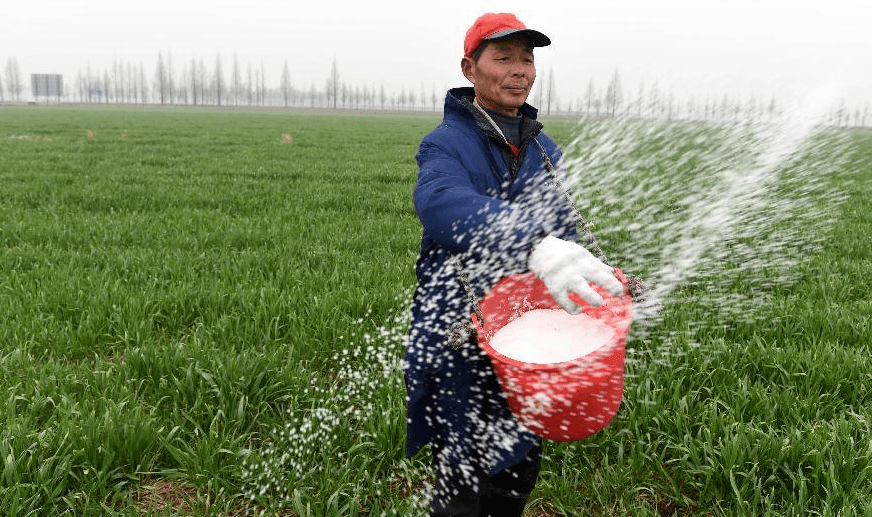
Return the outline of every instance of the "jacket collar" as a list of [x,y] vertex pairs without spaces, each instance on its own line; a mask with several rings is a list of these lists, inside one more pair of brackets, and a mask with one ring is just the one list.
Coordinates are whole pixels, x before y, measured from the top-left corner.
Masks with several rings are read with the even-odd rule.
[[[491,122],[480,109],[473,104],[475,96],[474,88],[470,87],[451,88],[446,95],[445,112],[446,117],[453,115],[459,116],[464,118],[471,117],[473,121],[482,131],[500,141],[505,143],[505,139],[499,130],[493,126]],[[522,140],[519,148],[523,149],[528,139],[535,137],[542,129],[542,124],[536,120],[539,110],[524,102],[519,111],[523,117],[520,135]],[[506,149],[510,147],[505,144]]]
[[[446,99],[446,109],[450,101],[464,105],[474,116],[478,110],[472,104],[475,94],[473,87],[457,87],[449,90]],[[529,119],[536,120],[538,113],[537,109],[525,102],[520,108],[519,113]]]

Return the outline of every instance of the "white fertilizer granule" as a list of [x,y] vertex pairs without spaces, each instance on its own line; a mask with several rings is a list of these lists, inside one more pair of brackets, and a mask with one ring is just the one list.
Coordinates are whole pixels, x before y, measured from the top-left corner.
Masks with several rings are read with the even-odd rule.
[[583,356],[610,342],[616,333],[611,327],[597,319],[583,314],[572,315],[561,309],[536,309],[524,313],[496,332],[490,342],[491,347],[504,356],[524,363],[549,364],[569,361]]

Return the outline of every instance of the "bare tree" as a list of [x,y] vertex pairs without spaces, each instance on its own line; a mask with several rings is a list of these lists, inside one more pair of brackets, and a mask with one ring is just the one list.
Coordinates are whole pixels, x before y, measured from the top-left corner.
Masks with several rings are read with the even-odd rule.
[[659,118],[660,106],[660,97],[658,84],[655,80],[648,95],[648,110],[650,118]]
[[90,66],[90,61],[88,61],[84,78],[84,82],[83,82],[87,103],[91,103],[92,101],[91,91],[93,90],[92,79],[92,74]]
[[362,94],[362,100],[364,109],[371,108],[371,98],[370,100],[371,93],[370,89],[368,85],[364,84]]
[[85,103],[85,80],[83,75],[81,69],[78,69],[75,83],[76,87],[76,90],[78,94],[80,103]]
[[327,79],[325,92],[329,103],[332,103],[332,107],[336,110],[340,87],[339,80],[339,76],[336,58],[334,56],[330,74]]
[[114,93],[115,102],[123,101],[123,85],[122,81],[123,69],[120,64],[116,56],[113,60],[112,69]]
[[192,58],[191,60],[189,77],[192,102],[194,106],[198,105],[198,101],[202,102],[200,93],[198,88],[197,73],[197,65],[196,58]]
[[166,63],[167,77],[167,99],[170,104],[174,104],[175,86],[175,80],[174,76],[172,60],[170,52],[168,50],[167,55]]
[[416,101],[416,95],[413,89],[408,90],[407,98],[409,103],[409,107],[410,111],[415,109]]
[[640,80],[637,96],[636,103],[636,114],[637,118],[641,118],[644,104],[644,81]]
[[687,102],[687,119],[691,120],[695,120],[695,114],[697,110],[697,104],[696,100],[694,96],[690,96]]
[[143,104],[147,103],[150,95],[150,91],[149,90],[145,72],[144,65],[140,62],[139,69],[139,87],[141,94],[141,101]]
[[675,99],[674,93],[670,90],[667,102],[667,120],[672,120],[674,111]]
[[129,104],[136,104],[136,92],[133,86],[136,82],[133,72],[133,67],[128,60],[124,65],[124,94],[125,102]]
[[291,86],[291,82],[289,68],[287,60],[285,60],[281,77],[281,82],[280,86],[284,101],[284,106],[288,108]]
[[239,66],[238,55],[234,54],[234,58],[232,70],[231,86],[233,94],[234,100],[234,105],[238,106],[239,97],[241,85],[241,72]]
[[167,75],[166,70],[161,52],[159,52],[155,75],[155,87],[158,93],[161,105],[165,104],[165,98],[167,90]]
[[23,82],[21,77],[20,70],[16,57],[9,57],[7,60],[5,71],[7,87],[11,98],[16,101],[20,101],[20,95],[24,88]]
[[140,102],[139,75],[139,69],[134,65],[128,61],[127,65],[128,67],[128,77],[130,92],[130,99],[133,104]]
[[191,92],[191,97],[193,105],[203,104],[203,93],[200,86],[199,68],[198,63],[196,58],[192,56],[190,64],[190,70],[188,79],[190,83],[189,88]]
[[103,79],[103,86],[105,103],[108,104],[110,100],[111,89],[110,78],[108,70],[104,70]]
[[607,113],[612,117],[615,117],[623,102],[623,92],[620,77],[617,69],[616,69],[607,87],[605,100]]
[[840,104],[836,112],[836,126],[840,126],[847,125],[848,121],[848,113],[844,97],[840,100]]
[[191,70],[187,67],[183,65],[179,76],[178,91],[178,97],[181,103],[185,105],[189,105],[189,94],[191,83]]
[[593,78],[591,78],[588,84],[585,95],[586,103],[586,112],[589,116],[592,111],[593,104],[595,99],[595,88]]
[[127,82],[126,86],[128,94],[127,95],[130,103],[134,104],[137,102],[138,92],[136,85],[136,71],[132,64],[128,60],[126,66],[127,69],[126,74],[126,78]]
[[216,62],[215,66],[214,75],[216,94],[217,105],[221,107],[221,100],[224,93],[225,83],[224,85],[223,70],[221,64],[220,54],[218,54],[216,58]]
[[135,83],[134,70],[129,60],[126,65],[126,93],[127,102],[135,103],[136,99],[136,93],[134,87]]
[[203,100],[201,104],[211,104],[215,101],[212,97],[212,92],[210,86],[210,80],[207,68],[202,58],[198,62],[198,79],[200,87],[201,96]]
[[210,94],[208,90],[208,82],[207,75],[208,71],[202,58],[197,61],[196,76],[196,82],[199,93],[201,106],[211,103]]
[[253,102],[253,80],[254,82],[253,71],[250,60],[248,63],[247,71],[248,79],[246,87],[247,87],[247,94],[248,106],[251,106]]
[[404,88],[402,88],[399,95],[396,100],[397,104],[398,104],[400,109],[402,109],[405,104],[406,97],[406,93]]
[[549,71],[546,94],[546,113],[550,115],[551,111],[552,102],[556,102],[556,89],[554,79],[554,73],[552,67]]
[[254,78],[254,105],[262,105],[262,96],[261,98],[262,91],[261,76],[261,72],[259,68],[253,68]]
[[266,105],[266,85],[265,68],[264,63],[265,62],[261,61],[260,72],[260,92],[261,105]]
[[427,100],[427,96],[423,82],[421,83],[420,84],[420,97],[419,95],[421,106],[421,111],[424,111],[425,109],[426,104]]
[[533,96],[535,100],[535,104],[537,108],[544,111],[545,107],[545,90],[544,86],[541,81],[534,84],[536,92]]

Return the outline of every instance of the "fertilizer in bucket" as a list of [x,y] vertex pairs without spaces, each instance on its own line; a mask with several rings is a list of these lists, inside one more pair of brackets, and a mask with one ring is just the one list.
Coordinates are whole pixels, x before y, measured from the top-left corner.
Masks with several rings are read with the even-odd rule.
[[596,308],[579,299],[575,301],[582,307],[582,313],[574,315],[565,312],[551,296],[544,284],[532,274],[512,275],[500,281],[480,300],[479,313],[471,315],[477,328],[478,342],[490,358],[510,408],[523,426],[541,437],[557,441],[576,441],[590,436],[603,429],[615,416],[622,400],[626,335],[633,317],[632,302],[626,289],[627,279],[619,269],[615,269],[615,274],[625,287],[623,295],[613,296],[598,286],[591,285],[603,297],[604,303]]
[[594,351],[611,342],[615,334],[614,329],[601,321],[583,313],[572,315],[561,309],[535,309],[522,314],[495,333],[490,342],[491,347],[502,355],[525,363],[548,364],[559,363],[576,359]]

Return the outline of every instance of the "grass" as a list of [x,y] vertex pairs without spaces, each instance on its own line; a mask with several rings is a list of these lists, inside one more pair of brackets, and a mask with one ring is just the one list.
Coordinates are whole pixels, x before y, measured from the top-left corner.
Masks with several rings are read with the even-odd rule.
[[[410,200],[418,141],[438,120],[429,116],[177,109],[2,108],[0,118],[0,513],[11,515],[240,515],[258,508],[277,515],[410,515],[417,492],[429,477],[425,458],[403,459],[404,395],[397,363],[420,231]],[[665,306],[662,323],[630,341],[625,401],[615,421],[603,433],[574,444],[548,444],[541,479],[527,513],[531,515],[869,515],[872,481],[870,336],[872,252],[868,186],[872,181],[872,135],[851,134],[855,179],[831,178],[849,191],[822,248],[795,268],[796,282],[775,287],[750,320],[713,316],[696,305],[690,285]],[[574,134],[571,124],[553,119],[546,127],[566,145]]]
[[[621,413],[608,429],[583,443],[552,447],[550,461],[561,467],[547,472],[540,487],[540,506],[561,515],[869,515],[871,508],[862,494],[869,492],[872,463],[870,365],[872,245],[864,236],[872,229],[867,188],[872,170],[870,134],[852,134],[852,162],[846,168],[859,174],[834,174],[830,181],[843,183],[849,195],[835,216],[837,222],[813,257],[793,268],[794,282],[771,286],[765,303],[752,307],[749,314],[711,314],[693,292],[708,289],[708,285],[686,287],[665,309],[662,326],[629,345],[628,353],[638,359],[628,362],[628,383]],[[750,287],[735,281],[728,290],[740,294]]]

